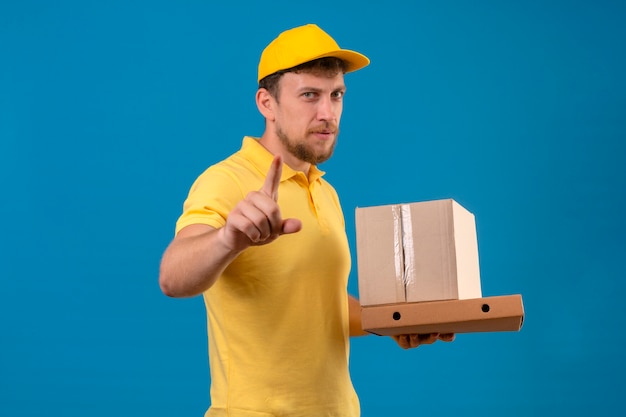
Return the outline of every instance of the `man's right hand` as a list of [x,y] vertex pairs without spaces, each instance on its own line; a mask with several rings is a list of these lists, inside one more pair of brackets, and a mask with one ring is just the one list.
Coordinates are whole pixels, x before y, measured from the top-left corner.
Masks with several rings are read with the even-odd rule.
[[282,170],[282,158],[278,156],[273,160],[263,187],[258,191],[250,192],[229,214],[225,225],[218,229],[202,224],[192,224],[180,230],[165,252],[161,262],[159,281],[162,290],[167,296],[178,297],[192,296],[202,293],[212,286],[227,266],[242,251],[250,246],[267,244],[275,240],[281,235],[298,232],[303,227],[299,219],[283,219],[277,202],[278,192]]
[[280,208],[277,203],[280,180],[282,172],[282,156],[276,156],[271,164],[263,187],[258,191],[250,192],[243,200],[239,202],[229,214],[225,225],[220,230],[225,245],[232,250],[238,252],[243,250],[250,246],[264,245],[272,242],[282,235],[298,232],[302,227],[301,221],[293,218],[282,219]]

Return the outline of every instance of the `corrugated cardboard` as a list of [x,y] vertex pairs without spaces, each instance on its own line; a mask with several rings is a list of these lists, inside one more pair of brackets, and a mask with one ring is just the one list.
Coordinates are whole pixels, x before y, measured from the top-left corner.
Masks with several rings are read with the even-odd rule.
[[452,199],[425,202],[369,207],[356,209],[356,223],[359,293],[361,306],[369,306],[394,303],[481,298],[481,294],[477,239],[474,216]]
[[511,331],[520,331],[524,317],[524,311],[521,295],[510,295],[475,299],[438,301],[414,303],[399,303],[391,305],[363,307],[361,308],[363,330],[380,335],[387,335],[441,333],[457,333]]

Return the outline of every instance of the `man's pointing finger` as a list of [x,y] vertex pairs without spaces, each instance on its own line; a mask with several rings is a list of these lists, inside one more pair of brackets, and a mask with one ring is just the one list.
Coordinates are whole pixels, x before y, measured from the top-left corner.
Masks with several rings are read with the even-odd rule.
[[274,157],[274,159],[271,164],[261,191],[272,198],[273,200],[277,201],[278,195],[278,189],[282,172],[282,157],[278,155]]

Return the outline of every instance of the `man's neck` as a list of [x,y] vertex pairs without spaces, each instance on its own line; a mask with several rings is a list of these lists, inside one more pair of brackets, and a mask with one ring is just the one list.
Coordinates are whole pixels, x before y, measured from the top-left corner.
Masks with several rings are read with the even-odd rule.
[[268,135],[267,130],[259,140],[260,144],[265,147],[268,151],[274,155],[280,155],[282,158],[284,163],[294,170],[303,172],[308,179],[311,164],[301,160],[285,149],[278,137]]

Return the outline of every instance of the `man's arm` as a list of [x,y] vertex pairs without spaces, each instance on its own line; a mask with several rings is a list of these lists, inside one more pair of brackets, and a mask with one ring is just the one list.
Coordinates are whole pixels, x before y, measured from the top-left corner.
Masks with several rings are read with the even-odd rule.
[[277,155],[272,163],[264,184],[261,190],[251,192],[233,208],[229,214],[225,225],[217,230],[207,225],[198,224],[190,225],[180,230],[163,255],[160,267],[159,283],[162,290],[166,295],[174,297],[186,297],[200,294],[212,286],[224,270],[242,251],[251,246],[268,244],[283,234],[294,233],[301,229],[301,222],[296,219],[287,219],[283,220],[277,203],[278,191],[282,169],[282,158]]
[[160,267],[159,283],[163,293],[172,297],[188,297],[200,294],[212,286],[223,271],[236,257],[238,253],[225,245],[223,237],[219,236],[223,232],[223,228],[217,229],[201,224],[192,224],[180,230],[163,255]]
[[356,336],[362,336],[371,334],[362,329],[361,318],[361,307],[359,301],[353,296],[349,294],[349,328],[350,332],[349,333],[351,337]]

